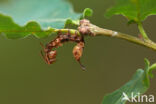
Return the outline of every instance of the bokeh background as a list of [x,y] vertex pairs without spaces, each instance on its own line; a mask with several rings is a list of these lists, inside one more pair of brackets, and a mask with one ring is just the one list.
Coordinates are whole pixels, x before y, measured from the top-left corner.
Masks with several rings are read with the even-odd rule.
[[[87,69],[86,73],[82,71],[79,65],[74,59],[72,55],[72,48],[76,45],[72,43],[66,44],[62,47],[58,49],[58,53],[57,62],[52,65],[47,65],[40,56],[40,50],[42,49],[39,42],[47,43],[56,36],[52,36],[44,39],[37,39],[34,37],[29,37],[24,39],[18,40],[10,40],[0,35],[0,104],[100,104],[104,95],[108,93],[112,92],[117,89],[130,80],[132,76],[138,68],[144,68],[144,59],[145,57],[149,59],[151,63],[156,62],[156,52],[141,46],[136,45],[123,40],[103,36],[99,37],[85,37],[86,43],[85,50],[82,59],[83,64],[86,66]],[[94,9],[94,14],[92,18],[91,17],[91,22],[101,27],[107,28],[134,35],[138,35],[138,31],[136,25],[127,26],[127,21],[124,17],[120,16],[114,16],[110,19],[105,19],[104,14],[107,8],[108,8],[114,4],[114,0],[69,0],[73,5],[75,12],[82,12],[84,8],[88,7]],[[156,20],[156,16],[150,16],[144,23],[144,27],[152,40],[156,41]],[[156,96],[156,77],[151,80],[151,86],[147,93],[148,94],[152,94]],[[156,75],[155,71],[154,74]]]

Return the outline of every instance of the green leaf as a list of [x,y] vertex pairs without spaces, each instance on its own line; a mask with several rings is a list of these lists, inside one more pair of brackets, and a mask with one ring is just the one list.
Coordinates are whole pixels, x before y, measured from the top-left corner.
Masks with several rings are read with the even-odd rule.
[[71,25],[72,29],[75,25],[76,29],[79,25],[79,20],[80,22],[79,18],[78,20],[67,19],[65,23],[64,28],[68,28],[69,26],[69,29]]
[[109,18],[110,17],[114,15],[122,15],[129,19],[130,21],[132,20],[137,22],[144,21],[147,17],[151,15],[155,15],[156,13],[156,0],[115,0],[117,1],[116,5],[109,9],[107,11],[105,15],[105,16]]
[[150,64],[148,60],[146,58],[145,60],[145,67],[144,71],[143,69],[138,69],[134,75],[133,75],[132,79],[120,88],[112,93],[105,96],[104,97],[102,104],[125,104],[126,102],[126,100],[123,100],[124,96],[122,95],[126,94],[128,97],[129,98],[133,97],[131,96],[132,92],[136,97],[140,94],[142,94],[146,92],[150,85],[150,75],[152,70],[155,69],[156,69],[156,64],[154,64],[150,66],[149,66]]
[[84,19],[92,16],[93,14],[93,10],[89,8],[85,8],[80,18],[80,19],[75,20],[71,19],[67,19],[65,25],[65,29],[66,27],[70,27],[71,24],[73,28],[75,26],[78,27],[79,25],[79,21],[82,19]]
[[0,0],[0,34],[5,34],[8,38],[12,39],[17,38],[23,38],[31,34],[35,35],[36,37],[40,38],[48,36],[51,32],[55,32],[53,30],[54,28],[58,28],[59,29],[64,28],[64,24],[68,18],[69,19],[76,20],[80,18],[81,14],[75,13],[73,11],[71,4],[64,0],[4,0]]
[[93,10],[89,8],[86,8],[83,13],[83,18],[90,17],[93,15]]
[[6,37],[10,39],[24,38],[25,37],[31,34],[39,38],[45,37],[49,35],[52,31],[50,29],[48,30],[42,30],[39,24],[33,21],[29,22],[24,26],[20,26],[12,21],[12,19],[8,16],[7,16],[0,14],[0,32],[1,34],[5,34]]

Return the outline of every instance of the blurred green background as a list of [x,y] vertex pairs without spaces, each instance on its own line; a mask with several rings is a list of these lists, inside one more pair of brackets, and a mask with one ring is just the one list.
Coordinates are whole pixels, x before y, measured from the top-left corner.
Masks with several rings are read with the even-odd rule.
[[[146,48],[128,42],[123,40],[107,37],[85,37],[86,43],[85,50],[82,59],[82,63],[86,66],[87,70],[86,73],[82,71],[79,65],[74,59],[72,55],[72,49],[75,44],[69,43],[58,49],[58,53],[57,62],[52,65],[47,65],[40,56],[40,50],[42,49],[39,43],[41,42],[46,43],[53,39],[55,36],[43,39],[37,39],[33,37],[29,37],[24,39],[16,40],[10,40],[0,35],[0,48],[1,52],[0,57],[0,104],[100,104],[104,95],[108,93],[112,92],[120,87],[128,81],[132,76],[138,68],[144,68],[144,57],[148,58],[151,62],[151,63],[156,62],[156,52]],[[91,17],[91,22],[101,27],[107,28],[134,35],[138,35],[138,31],[136,25],[127,26],[127,21],[124,17],[120,16],[115,16],[110,19],[105,19],[104,14],[105,10],[114,4],[113,0],[68,0],[73,4],[75,12],[82,12],[84,8],[88,7],[94,9],[94,14],[92,18]],[[144,27],[152,40],[156,41],[156,28],[156,16],[150,16],[144,23]],[[151,86],[147,93],[148,94],[154,94],[156,97],[156,77],[151,80]],[[156,72],[153,73],[156,75]]]

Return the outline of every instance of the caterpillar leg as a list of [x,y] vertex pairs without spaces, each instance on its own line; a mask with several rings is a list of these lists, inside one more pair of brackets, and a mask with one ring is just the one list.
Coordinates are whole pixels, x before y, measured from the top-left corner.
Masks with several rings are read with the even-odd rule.
[[44,59],[47,64],[50,64],[50,61],[48,61],[48,57],[45,57],[41,49],[41,55],[43,59]]
[[83,53],[84,46],[84,42],[79,42],[73,49],[73,53],[74,57],[79,63],[82,69],[85,70],[85,66],[83,65],[82,64],[80,60],[81,57]]
[[82,64],[80,60],[78,60],[79,63],[82,69],[82,70],[86,71],[86,69],[84,65]]
[[47,64],[51,64],[55,62],[56,61],[56,57],[57,53],[55,49],[53,52],[53,50],[45,48],[43,44],[41,42],[40,45],[41,45],[43,49],[45,54],[44,55],[41,49],[41,55]]

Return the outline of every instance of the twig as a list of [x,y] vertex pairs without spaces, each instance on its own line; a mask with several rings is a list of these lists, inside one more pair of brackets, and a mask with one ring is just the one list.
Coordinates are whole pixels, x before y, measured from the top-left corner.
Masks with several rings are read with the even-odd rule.
[[104,29],[90,23],[88,20],[85,19],[80,21],[80,25],[78,29],[80,33],[86,35],[88,34],[92,36],[106,36],[118,38],[126,40],[130,42],[144,46],[154,50],[155,52],[156,50],[156,43],[148,39],[141,39],[137,37],[135,37],[131,35],[126,34],[111,30],[107,29]]

